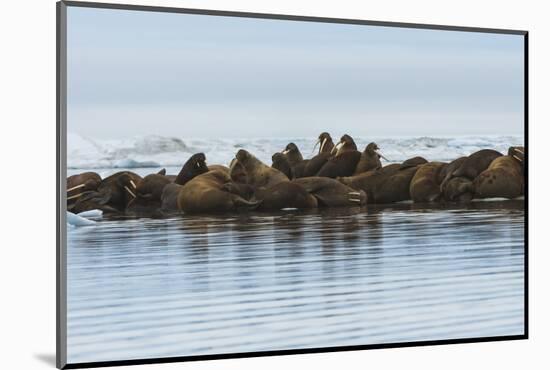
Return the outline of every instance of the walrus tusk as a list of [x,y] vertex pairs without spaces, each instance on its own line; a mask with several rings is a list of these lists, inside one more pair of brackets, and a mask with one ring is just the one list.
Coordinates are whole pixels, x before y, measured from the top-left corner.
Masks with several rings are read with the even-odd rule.
[[70,197],[67,197],[67,200],[69,200],[77,198],[85,194],[86,193],[80,193],[75,195],[74,195]]
[[361,200],[360,199],[356,199],[350,198],[349,201],[355,202],[359,202],[360,204]]
[[515,155],[513,155],[513,158],[517,159],[519,162],[523,162],[523,160],[517,156]]
[[238,161],[239,160],[235,158],[231,161],[230,166],[230,172],[232,172],[232,171],[236,165]]
[[128,193],[134,197],[135,199],[136,197],[136,195],[126,186],[123,187],[128,191]]
[[285,155],[289,152],[288,148],[287,150],[285,150],[281,153]]
[[71,188],[66,190],[68,192],[81,188],[86,186],[86,184],[79,184],[81,185],[77,185]]
[[381,158],[388,162],[390,162],[387,158],[380,153],[380,151],[376,150],[375,153]]
[[138,188],[137,187],[133,181],[134,180],[130,180],[130,182],[134,189]]
[[352,195],[356,195],[358,196],[362,193],[359,192],[350,192],[347,194]]
[[335,150],[336,152],[336,156],[340,153],[341,149],[344,145],[344,143],[343,142],[339,142],[331,151],[331,153],[332,155]]
[[320,147],[319,152],[320,153],[322,152],[327,140],[327,138],[324,138],[322,142]]
[[315,148],[318,146],[321,141],[322,140],[318,139],[315,144],[313,149],[312,152],[313,153],[315,152]]
[[518,148],[514,148],[514,150],[522,154],[524,154],[524,151],[523,150]]

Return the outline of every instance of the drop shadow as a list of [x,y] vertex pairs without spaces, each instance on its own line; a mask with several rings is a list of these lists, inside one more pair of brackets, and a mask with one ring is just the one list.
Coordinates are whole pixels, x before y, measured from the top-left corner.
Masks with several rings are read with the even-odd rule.
[[46,354],[42,353],[43,354],[34,354],[34,357],[44,363],[53,367],[56,367],[56,356],[55,354],[47,353]]

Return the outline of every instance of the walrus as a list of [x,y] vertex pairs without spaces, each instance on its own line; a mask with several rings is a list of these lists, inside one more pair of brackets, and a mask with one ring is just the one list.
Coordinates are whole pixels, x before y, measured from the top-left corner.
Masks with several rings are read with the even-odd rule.
[[429,162],[418,167],[418,169],[412,179],[409,188],[411,198],[415,203],[432,202],[440,200],[441,194],[439,175],[443,168],[444,168],[449,164],[441,162]]
[[292,182],[300,185],[316,198],[319,207],[333,207],[356,206],[361,206],[367,204],[367,197],[365,192],[361,190],[355,190],[334,179],[326,177],[303,177],[305,178],[294,179]]
[[523,170],[524,166],[524,161],[525,155],[523,146],[511,146],[508,151],[508,155],[512,157],[518,161],[521,165]]
[[137,186],[135,190],[135,196],[129,203],[126,209],[126,213],[144,213],[155,212],[161,208],[161,198],[165,186],[171,183],[171,180],[165,176],[166,175],[156,174],[150,174],[144,177]]
[[182,167],[176,178],[173,182],[179,185],[183,185],[195,177],[208,171],[209,171],[209,167],[206,164],[206,158],[204,153],[196,153],[191,156],[185,163]]
[[424,164],[428,163],[428,161],[424,158],[420,156],[415,156],[417,157],[410,158],[404,161],[400,164],[400,169],[403,169],[411,167],[415,167]]
[[285,148],[285,149],[282,153],[287,159],[291,169],[291,175],[290,179],[303,177],[306,167],[310,160],[304,159],[300,151],[297,146],[293,143],[289,143]]
[[296,177],[308,177],[315,176],[324,165],[332,156],[332,151],[334,147],[333,141],[329,133],[323,131],[319,136],[317,141],[313,149],[314,152],[316,147],[320,144],[319,150],[317,154],[313,157],[306,163],[300,176]]
[[247,151],[241,148],[237,153],[235,158],[243,167],[243,169],[246,173],[247,183],[255,188],[263,187],[268,188],[282,182],[288,182],[289,180],[287,176],[277,169],[269,167]]
[[332,149],[332,153],[334,156],[329,159],[318,172],[316,176],[323,177],[328,177],[332,178],[341,177],[352,176],[361,157],[361,153],[357,151],[357,147],[353,139],[350,135],[344,134],[341,138],[338,144]]
[[400,168],[401,164],[392,164],[379,169],[370,171],[357,175],[349,177],[340,177],[336,179],[356,190],[363,190],[367,196],[368,203],[377,203],[377,204],[398,202],[411,199],[409,190],[411,181],[417,170],[418,166],[404,168]]
[[379,148],[377,144],[372,142],[367,145],[365,149],[362,153],[359,161],[356,167],[354,174],[355,175],[372,170],[377,169],[382,167],[380,157],[388,161],[379,151]]
[[230,211],[242,208],[247,209],[253,209],[257,207],[260,202],[254,201],[248,201],[239,195],[232,192],[235,188],[231,187],[232,181],[228,174],[222,171],[214,170],[199,175],[186,183],[177,193],[177,203],[178,209],[186,213],[204,213]]
[[448,202],[467,202],[471,201],[474,195],[474,188],[472,180],[465,177],[454,177],[446,182],[442,190],[443,199]]
[[302,185],[289,181],[279,183],[268,188],[263,187],[255,190],[255,198],[262,202],[260,203],[257,209],[260,210],[275,210],[287,208],[307,209],[312,208],[316,208],[318,205],[317,198],[311,195]]
[[96,191],[100,184],[102,180],[99,174],[95,172],[86,172],[70,176],[67,179],[67,187],[66,191],[67,195],[67,204],[73,204],[83,193],[91,191]]
[[465,159],[462,163],[451,175],[451,177],[457,177],[461,176],[473,180],[483,171],[488,168],[492,161],[498,157],[503,156],[500,152],[490,149],[483,149],[472,154]]
[[239,177],[244,179],[245,183],[253,187],[255,198],[261,202],[258,208],[260,210],[290,208],[312,208],[317,206],[317,200],[298,184],[291,183],[287,176],[278,170],[270,167],[263,163],[254,156],[242,148],[236,155],[236,161],[232,162],[232,178]]
[[79,198],[70,211],[74,213],[78,213],[83,211],[95,209],[100,209],[106,212],[124,212],[129,203],[136,197],[135,191],[142,179],[139,175],[129,171],[122,171],[114,174],[102,180],[96,191],[87,192]]
[[287,157],[283,154],[279,152],[276,153],[272,155],[272,163],[271,167],[277,169],[288,177],[288,179],[292,179],[294,178],[294,174],[291,166]]
[[287,158],[290,165],[294,166],[298,164],[304,160],[304,159],[299,149],[295,143],[291,142],[285,148],[282,152],[283,155]]
[[334,144],[332,138],[330,134],[326,132],[324,132],[319,135],[318,140],[314,146],[313,151],[315,151],[315,148],[320,144],[319,150],[318,153],[329,153],[333,150]]
[[461,167],[464,162],[467,158],[468,157],[464,156],[456,159],[452,161],[440,171],[439,175],[440,189],[443,192],[444,187],[447,181],[451,179],[453,173],[460,167]]
[[476,198],[483,198],[502,197],[511,199],[521,196],[524,191],[524,182],[523,171],[520,162],[512,156],[507,155],[495,158],[488,167],[488,168],[477,176],[473,182]]

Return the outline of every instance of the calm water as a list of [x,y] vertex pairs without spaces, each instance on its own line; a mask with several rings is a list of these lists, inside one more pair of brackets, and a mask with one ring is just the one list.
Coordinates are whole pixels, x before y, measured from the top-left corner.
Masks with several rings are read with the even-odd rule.
[[68,358],[71,363],[94,361],[257,351],[523,334],[524,296],[524,216],[523,201],[473,203],[469,208],[429,208],[410,205],[304,212],[291,211],[272,214],[257,213],[211,216],[190,216],[165,219],[103,219],[95,226],[70,229],[68,234]]

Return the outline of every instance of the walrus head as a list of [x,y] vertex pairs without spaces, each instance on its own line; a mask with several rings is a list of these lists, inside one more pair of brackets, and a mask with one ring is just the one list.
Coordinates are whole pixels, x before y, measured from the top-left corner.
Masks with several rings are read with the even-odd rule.
[[[242,164],[241,164],[237,158],[235,158],[230,162],[230,167],[229,174],[232,180],[239,183],[246,184],[248,183],[248,176],[246,170]],[[282,156],[282,154],[278,153],[279,154]]]
[[337,156],[343,152],[357,150],[357,147],[353,139],[350,135],[346,134],[341,137],[341,138],[338,144],[331,150],[331,154],[335,154],[335,156]]
[[296,144],[291,142],[286,146],[284,151],[282,151],[282,154],[285,155],[291,165],[294,165],[302,161],[303,161],[303,157],[299,149]]
[[241,149],[236,153],[236,158],[245,168],[248,171],[252,170],[252,169],[257,166],[262,165],[264,164],[260,161],[253,155],[247,151],[243,149]]
[[272,159],[272,165],[271,167],[276,169],[284,173],[289,179],[293,178],[291,165],[288,158],[282,153],[276,152],[278,153],[273,154]]
[[523,164],[525,155],[524,152],[524,147],[522,146],[517,146],[515,147],[510,147],[508,151],[508,155],[512,157],[522,164]]
[[174,182],[179,185],[183,185],[195,177],[201,174],[208,172],[208,167],[206,164],[206,158],[204,153],[196,153],[189,158],[180,171]]
[[380,149],[376,143],[372,142],[366,146],[366,147],[364,151],[366,153],[370,156],[378,156],[378,158],[382,158],[387,161],[389,162],[389,160],[380,153]]
[[117,177],[116,182],[119,187],[125,191],[128,196],[129,194],[129,200],[130,200],[136,197],[136,193],[137,185],[130,174],[125,172],[121,174]]
[[313,153],[314,152],[316,147],[320,144],[319,151],[318,153],[323,153],[325,152],[330,153],[334,147],[334,144],[331,137],[329,133],[325,132],[324,132],[319,135],[319,136],[317,141],[313,149]]

